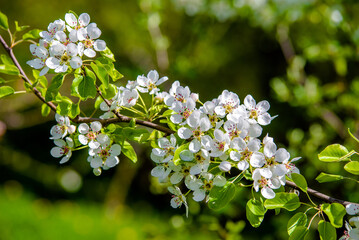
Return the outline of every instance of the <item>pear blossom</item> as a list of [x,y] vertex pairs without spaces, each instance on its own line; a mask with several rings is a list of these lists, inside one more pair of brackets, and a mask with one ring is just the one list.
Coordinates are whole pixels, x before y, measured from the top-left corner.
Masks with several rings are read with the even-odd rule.
[[57,120],[57,125],[53,126],[50,131],[51,136],[50,139],[58,139],[63,138],[68,134],[72,134],[75,132],[76,128],[75,126],[70,124],[70,121],[68,117],[66,116],[62,116],[56,113],[55,116],[56,122]]
[[250,121],[258,122],[261,125],[269,125],[272,119],[270,115],[270,114],[266,112],[269,110],[270,106],[269,102],[265,100],[260,102],[257,104],[253,97],[251,95],[247,95],[244,100],[244,104],[248,112],[248,116]]
[[149,92],[150,95],[156,94],[159,92],[158,85],[159,85],[168,80],[168,76],[167,78],[166,76],[159,79],[159,75],[157,71],[155,70],[151,70],[147,75],[147,77],[143,76],[138,76],[136,82],[138,86],[137,87],[138,91],[142,92],[140,93],[145,93]]
[[96,51],[104,51],[106,48],[106,43],[104,40],[96,39],[99,38],[101,34],[101,30],[97,27],[96,23],[90,23],[86,28],[82,28],[78,30],[77,35],[78,38],[80,42],[79,41],[78,47],[79,51],[79,55],[82,56],[83,54],[90,58],[92,58],[96,56]]
[[72,13],[68,13],[66,14],[65,15],[65,20],[67,24],[66,27],[69,33],[69,36],[72,42],[74,42],[78,41],[79,38],[78,35],[81,35],[81,31],[78,30],[85,28],[90,22],[90,18],[89,14],[85,13],[82,13],[77,20],[76,16]]
[[82,60],[80,57],[76,56],[78,52],[76,44],[73,43],[69,43],[69,44],[65,46],[65,45],[57,41],[55,41],[49,50],[50,54],[50,56],[46,61],[46,66],[51,69],[55,69],[54,70],[56,73],[65,72],[67,71],[69,66],[70,66],[74,69],[76,69],[82,66]]
[[95,155],[93,156],[89,156],[87,160],[90,162],[91,167],[95,169],[101,167],[104,169],[108,169],[113,167],[117,165],[119,162],[118,154],[119,156],[121,152],[121,146],[118,144],[114,144],[112,145],[101,145],[95,150]]
[[177,148],[176,142],[176,138],[173,134],[170,136],[170,140],[164,137],[159,139],[158,138],[158,142],[159,148],[156,148],[152,149],[151,158],[154,161],[159,163],[160,162],[167,162],[173,159],[174,154]]
[[182,120],[186,120],[190,117],[192,113],[195,109],[195,102],[191,99],[189,98],[186,102],[182,103],[183,102],[174,102],[172,106],[172,110],[176,113],[172,115],[171,115],[170,119],[173,123],[177,124],[181,124],[183,122],[184,125],[185,123],[186,122]]
[[347,205],[346,206],[346,210],[347,214],[352,215],[357,215],[359,212],[359,204],[351,203]]
[[[354,218],[349,219],[350,225],[348,222],[345,222],[345,226],[346,230],[344,231],[344,235],[338,240],[358,240],[359,238],[359,221],[358,217],[354,217]],[[355,226],[355,228],[353,228],[350,224],[356,225]]]
[[42,76],[46,74],[49,70],[49,69],[46,65],[46,60],[48,59],[49,55],[48,49],[43,46],[39,45],[38,47],[36,44],[31,44],[30,47],[30,51],[35,58],[26,62],[27,64],[35,69],[42,69],[39,75]]
[[89,127],[86,123],[82,123],[78,126],[78,130],[80,134],[78,138],[81,144],[86,145],[88,145],[91,149],[95,149],[99,148],[101,144],[97,141],[99,140],[97,139],[100,133],[102,126],[102,125],[100,122],[96,121],[92,122],[91,122]]
[[187,203],[186,198],[182,193],[180,189],[176,186],[170,186],[169,188],[168,186],[168,191],[173,194],[172,198],[170,202],[171,206],[174,208],[175,208],[181,207],[182,203],[185,207],[186,209],[186,216],[188,216],[188,207]]
[[181,86],[180,85],[179,81],[175,81],[169,91],[169,94],[164,100],[165,103],[171,110],[173,106],[173,103],[177,101],[183,103],[187,101],[190,97],[195,103],[198,99],[198,94],[191,93],[191,92],[188,86],[185,87]]
[[66,137],[66,142],[62,139],[55,139],[54,142],[56,146],[57,147],[53,147],[50,152],[53,157],[58,158],[62,157],[61,161],[60,159],[60,164],[66,163],[70,158],[72,155],[72,148],[74,147],[74,143],[72,139],[68,137]]
[[234,109],[238,108],[240,103],[240,101],[238,95],[232,92],[227,91],[229,90],[224,90],[220,96],[218,98],[218,104],[215,108],[215,110],[216,114],[223,118],[225,116],[232,113]]
[[39,36],[45,39],[45,40],[49,42],[53,40],[55,36],[55,34],[59,31],[63,31],[65,28],[65,23],[63,20],[59,19],[60,20],[56,20],[48,25],[48,31],[44,31],[40,32]]
[[257,193],[258,192],[260,187],[261,189],[261,193],[263,197],[267,199],[271,199],[275,197],[275,193],[273,190],[273,189],[277,189],[281,186],[281,182],[278,179],[274,178],[267,178],[262,175],[265,175],[267,173],[264,171],[260,171],[259,169],[255,169],[252,174],[253,181],[253,187]]
[[211,143],[211,151],[210,156],[215,157],[219,157],[225,153],[229,148],[230,144],[230,140],[229,136],[225,134],[222,130],[216,129],[214,131],[214,138]]

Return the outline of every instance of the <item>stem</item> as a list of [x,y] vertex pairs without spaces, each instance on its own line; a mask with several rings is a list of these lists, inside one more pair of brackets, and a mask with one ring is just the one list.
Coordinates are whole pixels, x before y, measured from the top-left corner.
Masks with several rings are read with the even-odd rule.
[[[309,194],[317,198],[326,201],[324,202],[335,203],[339,203],[345,206],[349,204],[355,204],[351,202],[338,199],[332,197],[317,191],[308,187],[307,192]],[[301,189],[293,182],[287,180],[285,184],[291,187],[301,191]]]

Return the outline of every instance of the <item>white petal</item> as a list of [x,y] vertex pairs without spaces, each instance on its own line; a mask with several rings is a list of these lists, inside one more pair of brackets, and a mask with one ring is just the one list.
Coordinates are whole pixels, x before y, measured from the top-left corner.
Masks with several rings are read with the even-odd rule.
[[109,151],[112,156],[116,156],[120,155],[122,149],[120,145],[118,144],[113,144],[110,149]]
[[90,124],[91,128],[94,132],[97,132],[101,130],[102,126],[102,125],[99,121],[95,121]]
[[71,153],[69,157],[69,155],[64,156],[59,163],[62,164],[68,162],[71,156]]
[[178,183],[183,179],[184,175],[182,173],[176,172],[170,177],[170,181],[172,184],[176,184]]
[[270,109],[270,105],[268,101],[265,100],[260,102],[257,104],[257,107],[258,111],[262,112],[260,113],[266,112]]
[[275,154],[275,161],[280,162],[288,161],[290,157],[290,156],[289,152],[285,149],[283,148],[281,148],[277,150]]
[[230,162],[226,161],[224,161],[220,163],[219,168],[221,171],[226,172],[230,171],[231,167],[231,166]]
[[74,69],[80,68],[82,65],[82,59],[80,57],[77,56],[73,57],[70,61],[70,66]]
[[244,104],[248,110],[251,110],[255,108],[256,106],[256,102],[252,96],[251,95],[247,95],[244,100]]
[[267,178],[271,178],[273,174],[272,173],[269,168],[262,168],[260,169],[259,170],[260,174],[264,177]]
[[97,157],[96,157],[91,160],[90,165],[92,168],[97,168],[102,166],[102,162],[103,163],[101,158]]
[[261,189],[261,193],[264,198],[269,199],[273,199],[275,197],[275,193],[272,189],[268,187],[265,187]]
[[59,147],[63,147],[66,146],[66,142],[64,140],[60,139],[56,139],[55,141],[54,139],[54,144]]
[[47,67],[45,67],[40,71],[39,76],[42,76],[46,74],[49,70],[49,68]]
[[106,160],[105,165],[109,167],[110,168],[114,167],[115,166],[119,163],[119,159],[117,157],[113,156],[109,156]]
[[71,42],[77,42],[78,41],[77,32],[74,28],[73,30],[71,30],[69,34],[69,38]]
[[100,143],[98,142],[93,141],[95,140],[91,140],[88,145],[90,145],[88,146],[92,149],[96,149],[100,147]]
[[245,160],[240,161],[237,165],[238,169],[240,170],[244,170],[248,169],[249,165],[249,163]]
[[185,127],[183,127],[179,129],[178,132],[178,136],[183,139],[187,139],[191,137],[192,135],[192,131],[189,129]]
[[36,69],[40,69],[44,67],[44,65],[45,65],[43,61],[37,58],[36,59],[30,60],[26,62],[28,65]]
[[347,214],[352,215],[357,215],[359,212],[359,204],[351,203],[347,205],[346,206],[346,210]]
[[196,202],[202,201],[205,197],[206,196],[205,191],[204,189],[199,189],[193,192],[193,200],[198,201]]
[[84,50],[84,53],[87,57],[92,58],[96,56],[96,52],[93,50],[89,48],[88,48]]
[[262,153],[258,152],[254,152],[251,157],[250,160],[251,167],[252,166],[258,168],[263,166],[265,162],[265,157]]
[[85,123],[81,123],[78,127],[78,129],[79,133],[83,134],[87,134],[89,131],[89,126]]
[[102,40],[96,40],[94,43],[94,49],[97,51],[104,51],[106,48],[106,42]]
[[267,113],[265,113],[258,116],[258,123],[261,125],[265,126],[269,124],[270,124],[271,120],[272,120],[271,116]]
[[46,61],[46,66],[50,68],[51,69],[56,69],[60,64],[60,60],[56,59],[58,58],[53,57],[49,57]]
[[78,29],[76,32],[76,37],[79,41],[83,41],[87,39],[87,32],[85,28],[80,28],[82,29]]
[[70,13],[66,13],[65,15],[65,19],[66,23],[72,27],[75,27],[77,24],[77,19],[74,14]]
[[80,25],[84,27],[85,26],[87,26],[90,22],[90,18],[89,14],[85,13],[82,13],[79,17],[78,21]]
[[193,153],[197,153],[201,148],[201,143],[196,139],[194,139],[189,145],[189,150]]
[[68,66],[63,64],[64,65],[61,65],[57,67],[56,67],[54,71],[57,73],[66,72],[68,68]]
[[270,142],[269,143],[265,145],[263,152],[265,155],[266,156],[270,158],[271,157],[274,155],[277,149],[276,145],[274,144],[276,143]]
[[194,158],[194,156],[192,152],[188,150],[183,150],[180,154],[180,158],[184,161],[192,161]]
[[79,142],[83,145],[87,145],[88,141],[88,138],[84,135],[79,135],[78,140],[79,138]]
[[240,161],[240,160],[242,156],[239,152],[235,151],[231,151],[230,154],[230,159],[234,161]]
[[50,153],[53,157],[58,158],[64,155],[62,153],[62,148],[58,147],[53,147],[50,152]]
[[90,39],[95,39],[99,38],[101,34],[101,30],[96,26],[94,26],[90,24],[87,28],[87,34],[89,35]]
[[66,47],[67,52],[69,56],[76,56],[78,52],[78,48],[76,44],[72,43],[69,43]]
[[151,175],[155,177],[161,178],[164,175],[165,171],[165,170],[164,166],[160,165],[158,166],[157,166],[151,170]]
[[215,186],[222,187],[226,184],[227,181],[225,177],[218,175],[213,179],[213,183]]

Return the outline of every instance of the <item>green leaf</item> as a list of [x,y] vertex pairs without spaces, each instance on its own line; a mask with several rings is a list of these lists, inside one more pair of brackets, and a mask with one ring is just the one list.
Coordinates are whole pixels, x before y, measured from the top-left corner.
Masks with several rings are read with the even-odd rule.
[[246,207],[246,215],[247,219],[253,227],[259,227],[261,224],[264,218],[264,216],[267,210],[264,208],[263,203],[262,201],[254,199],[251,199],[247,202]]
[[19,26],[18,21],[15,21],[15,30],[18,32],[22,31],[30,27],[31,26],[25,25],[27,26]]
[[81,97],[79,93],[79,89],[78,89],[80,82],[84,81],[83,80],[83,76],[81,75],[75,75],[75,77],[72,82],[71,89],[71,95],[77,97]]
[[137,161],[137,155],[133,148],[131,144],[126,141],[125,140],[122,146],[122,153],[129,158],[132,162],[136,163]]
[[97,76],[98,78],[102,83],[105,87],[106,88],[108,88],[109,84],[109,76],[106,69],[101,62],[97,61],[96,60],[96,65],[93,61],[91,64],[91,67]]
[[290,235],[294,232],[297,227],[301,226],[305,227],[307,222],[307,217],[305,213],[300,212],[291,217],[292,218],[288,221],[287,228],[288,234]]
[[48,89],[47,90],[45,96],[45,100],[48,102],[54,100],[58,94],[59,90],[62,85],[66,75],[64,74],[58,74],[53,77]]
[[0,28],[5,29],[3,30],[8,30],[9,26],[8,25],[8,19],[6,15],[0,11]]
[[10,57],[4,54],[0,54],[2,55],[0,57],[3,64],[8,65],[15,66],[13,62]]
[[0,98],[1,98],[11,95],[15,93],[15,91],[12,87],[8,86],[2,86],[4,87],[0,87]]
[[43,103],[41,107],[41,113],[43,117],[45,117],[49,115],[51,110],[51,108],[45,103]]
[[345,170],[350,173],[355,175],[359,175],[359,162],[355,161],[353,161],[348,163],[344,166],[344,168]]
[[105,50],[100,52],[102,56],[106,57],[107,58],[113,62],[114,62],[116,61],[114,57],[114,55],[108,47],[107,46]]
[[70,109],[69,114],[68,114],[70,118],[74,118],[80,114],[80,102],[76,103],[78,104],[72,103]]
[[68,98],[64,96],[60,96],[62,97],[57,97],[56,101],[58,104],[56,111],[59,115],[64,116],[68,116],[71,109],[72,102],[71,99]]
[[86,73],[82,81],[79,83],[78,88],[78,92],[81,98],[81,100],[85,100],[89,98],[95,98],[96,96],[97,91],[96,88],[96,77],[95,75],[92,71],[87,68],[85,68],[85,71]]
[[336,229],[328,222],[323,221],[325,220],[321,220],[318,224],[318,229],[320,237],[321,240],[336,240],[337,238]]
[[109,84],[108,87],[103,86],[105,85],[100,85],[100,87],[99,88],[102,93],[103,97],[107,99],[111,99],[116,95],[117,91],[117,87],[115,85],[111,84]]
[[290,193],[280,192],[281,193],[276,193],[276,194],[275,198],[271,199],[266,199],[264,203],[264,206],[268,209],[283,208],[289,211],[293,211],[299,207],[300,207],[299,197],[294,193]]
[[289,240],[300,240],[304,239],[308,232],[308,229],[307,228],[302,226],[298,226],[292,233],[289,238]]
[[214,186],[211,190],[209,194],[209,201],[208,205],[210,209],[218,210],[224,207],[232,200],[235,195],[235,193],[236,189],[234,184],[230,182],[225,185],[226,186],[220,187]]
[[324,173],[322,172],[316,179],[319,183],[332,182],[344,179],[344,177],[340,175],[336,175]]
[[335,228],[339,228],[342,227],[343,223],[343,218],[346,213],[345,207],[342,205],[338,203],[333,203],[331,204],[325,204],[321,205],[322,212],[323,210],[326,215],[327,215],[330,222]]
[[2,73],[10,75],[19,75],[20,73],[17,67],[13,65],[7,65],[4,64],[0,65],[0,73]]
[[40,37],[39,33],[43,31],[39,29],[33,29],[23,35],[22,38],[24,40],[34,40]]
[[306,179],[300,174],[296,173],[292,173],[291,176],[291,177],[293,181],[303,192],[307,192],[307,187],[308,189]]
[[173,161],[175,165],[179,165],[181,161],[180,154],[183,150],[187,150],[188,148],[190,143],[185,143],[187,144],[182,145],[176,149],[173,159]]
[[[334,144],[327,146],[318,156],[318,157],[320,161],[329,162],[335,162],[348,160],[348,157],[350,157],[352,154],[349,156],[348,156],[349,152],[345,147],[339,144]],[[354,151],[353,155],[355,153]]]
[[45,76],[39,76],[40,71],[34,69],[32,72],[34,77],[38,83],[40,83],[41,86],[45,88],[46,88],[48,84],[47,79]]

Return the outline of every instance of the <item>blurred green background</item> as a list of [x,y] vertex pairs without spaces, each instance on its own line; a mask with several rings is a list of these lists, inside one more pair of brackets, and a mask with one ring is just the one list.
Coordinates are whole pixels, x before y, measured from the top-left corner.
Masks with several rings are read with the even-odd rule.
[[[352,182],[339,182],[321,185],[314,180],[320,171],[345,175],[340,164],[325,164],[318,161],[317,155],[326,145],[337,142],[357,150],[358,146],[347,133],[347,127],[358,136],[359,94],[359,19],[357,14],[359,7],[358,1],[322,0],[272,0],[117,0],[57,1],[3,0],[0,10],[7,15],[12,28],[14,19],[33,28],[46,29],[49,23],[64,16],[69,9],[78,13],[87,12],[102,31],[102,37],[115,55],[117,67],[124,77],[120,84],[156,68],[161,76],[168,76],[167,90],[172,81],[178,80],[200,94],[202,102],[215,98],[225,89],[236,92],[242,101],[248,93],[258,101],[265,99],[271,102],[271,116],[280,115],[263,131],[274,138],[278,145],[289,148],[292,157],[303,156],[298,166],[311,187],[337,198],[358,202],[359,194]],[[171,196],[149,175],[153,165],[149,157],[150,149],[145,146],[135,146],[140,160],[136,165],[124,157],[116,168],[105,172],[99,177],[95,177],[86,159],[86,153],[76,152],[68,163],[60,166],[50,154],[53,143],[48,139],[51,126],[55,124],[52,113],[47,119],[40,116],[40,100],[30,94],[12,96],[0,101],[0,239],[210,239],[287,239],[286,226],[291,213],[284,212],[279,215],[269,212],[258,230],[251,227],[245,216],[245,205],[250,193],[247,189],[239,189],[235,200],[221,212],[210,211],[206,205],[190,201],[190,215],[186,219],[183,208],[173,210],[169,205]],[[31,69],[25,63],[31,56],[28,43],[15,47],[15,53],[26,72],[31,73]],[[23,83],[20,79],[14,83],[15,90],[24,90]],[[308,239],[319,238],[314,230],[309,233]],[[342,235],[342,229],[338,229],[338,235]]]

